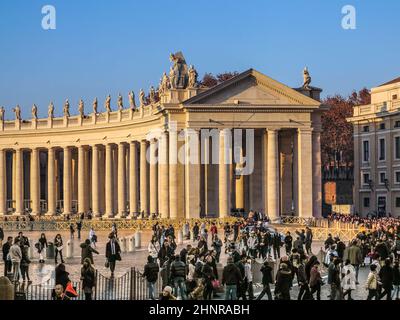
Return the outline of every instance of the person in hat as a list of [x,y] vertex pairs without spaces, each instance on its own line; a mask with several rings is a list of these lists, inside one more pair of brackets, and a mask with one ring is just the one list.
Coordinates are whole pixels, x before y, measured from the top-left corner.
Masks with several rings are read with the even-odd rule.
[[166,286],[163,290],[160,297],[160,300],[177,300],[177,299],[172,293],[172,287],[168,286]]

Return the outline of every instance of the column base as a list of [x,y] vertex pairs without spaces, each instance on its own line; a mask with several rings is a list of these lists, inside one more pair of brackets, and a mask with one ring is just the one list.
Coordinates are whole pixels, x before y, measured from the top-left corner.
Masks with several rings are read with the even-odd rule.
[[57,214],[54,212],[50,212],[50,211],[46,213],[45,212],[45,216],[54,216]]

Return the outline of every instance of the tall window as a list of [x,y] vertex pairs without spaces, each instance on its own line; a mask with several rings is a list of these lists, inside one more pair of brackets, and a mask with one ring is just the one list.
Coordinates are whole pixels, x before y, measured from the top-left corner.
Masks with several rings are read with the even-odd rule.
[[385,139],[381,138],[383,139],[379,139],[379,160],[381,161],[385,160]]
[[385,183],[386,177],[386,173],[384,172],[380,172],[379,177],[380,175],[380,183],[383,184]]
[[367,197],[363,199],[365,209],[366,208],[370,207],[370,198]]
[[[369,162],[369,141],[363,141],[363,161],[365,162]],[[399,138],[399,149],[400,147],[400,136]],[[399,159],[400,157],[400,149],[399,151]]]
[[400,137],[395,137],[395,157],[396,159],[400,159]]

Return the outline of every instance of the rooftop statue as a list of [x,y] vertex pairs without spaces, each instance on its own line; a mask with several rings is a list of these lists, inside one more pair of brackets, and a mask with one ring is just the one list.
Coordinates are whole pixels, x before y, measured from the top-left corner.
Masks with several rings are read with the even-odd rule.
[[140,107],[144,107],[146,104],[145,97],[145,93],[143,89],[141,89],[140,92],[139,97],[140,103]]
[[98,101],[97,96],[94,100],[92,105],[93,109],[93,113],[96,114],[98,113]]
[[156,94],[155,90],[153,86],[151,86],[149,95],[150,97],[150,103],[153,104],[156,102]]
[[13,107],[13,111],[15,114],[15,119],[17,120],[21,120],[21,109],[19,105],[17,105],[14,109]]
[[131,91],[128,96],[129,96],[130,109],[134,110],[135,109],[136,109],[135,95],[133,91]]
[[307,67],[306,66],[303,72],[303,88],[306,89],[310,89],[310,85],[311,81],[312,80]]
[[48,117],[50,118],[54,118],[54,106],[53,102],[51,102],[48,107]]
[[189,69],[189,88],[195,88],[197,87],[198,79],[198,74],[192,64]]
[[111,97],[109,94],[107,98],[106,97],[105,106],[106,112],[108,112],[108,113],[112,111],[111,108]]
[[121,94],[119,93],[117,104],[118,104],[118,110],[123,110],[123,98]]
[[84,103],[82,99],[80,99],[78,109],[80,116],[83,117],[84,115]]
[[4,107],[0,107],[0,121],[4,121],[5,119],[4,118],[5,112],[5,108]]
[[38,110],[36,105],[34,104],[33,103],[32,110],[32,119],[38,119],[37,112]]
[[[173,64],[172,70],[174,75],[173,82],[171,78],[171,84],[172,88],[180,89],[184,89],[187,87],[188,77],[188,68],[184,57],[181,51],[170,55],[170,60]],[[170,79],[171,77],[171,71],[170,73]]]
[[63,109],[63,113],[65,117],[70,117],[70,114],[69,109],[70,105],[68,99],[66,99]]
[[[160,94],[162,94],[166,93],[166,91],[170,89],[170,80],[165,72],[164,72],[161,80],[160,89],[162,90],[159,90]],[[171,67],[172,73],[173,71]]]

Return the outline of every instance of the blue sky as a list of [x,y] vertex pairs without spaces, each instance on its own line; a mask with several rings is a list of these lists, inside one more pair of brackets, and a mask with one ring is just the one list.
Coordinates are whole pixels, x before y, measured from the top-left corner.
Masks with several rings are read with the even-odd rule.
[[[157,85],[162,72],[169,69],[169,53],[182,50],[188,63],[195,65],[201,76],[206,72],[243,71],[252,67],[290,86],[299,86],[302,82],[302,69],[307,65],[310,70],[314,85],[324,88],[324,96],[337,93],[348,94],[353,90],[377,85],[400,75],[398,56],[400,51],[399,30],[400,1],[394,0],[379,1],[375,0],[290,0],[285,1],[253,0],[246,1],[222,0],[158,0],[114,0],[0,0],[0,104],[7,109],[6,118],[14,118],[11,109],[19,103],[23,110],[23,116],[29,117],[32,104],[38,104],[40,116],[46,116],[49,102],[54,101],[57,115],[61,114],[63,101],[68,97],[72,108],[76,110],[79,99],[83,98],[89,110],[96,95],[102,104],[108,94],[112,94],[114,105],[119,91],[123,94],[127,104],[127,93],[131,90],[148,89],[152,84]],[[48,31],[41,29],[42,7],[47,4],[54,5],[57,13],[57,29]],[[345,30],[341,28],[342,8],[346,4],[354,5],[357,10],[357,30]]]

